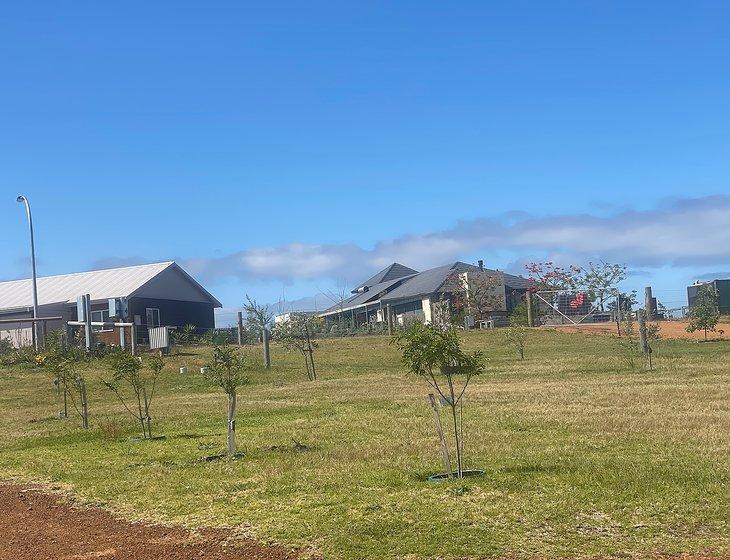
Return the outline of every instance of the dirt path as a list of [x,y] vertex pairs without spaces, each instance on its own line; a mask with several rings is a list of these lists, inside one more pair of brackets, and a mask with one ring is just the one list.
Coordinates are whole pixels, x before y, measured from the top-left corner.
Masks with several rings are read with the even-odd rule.
[[[681,320],[659,321],[660,334],[663,338],[672,339],[689,339],[702,340],[704,337],[704,333],[700,331],[689,333],[685,330],[689,322]],[[554,328],[563,332],[582,332],[600,334],[616,334],[616,323],[601,323],[599,324],[569,325],[554,327],[543,327],[546,328]],[[715,340],[725,340],[730,339],[730,323],[719,323],[715,332],[708,333],[708,339]]]
[[198,559],[213,560],[288,560],[300,557],[297,553],[283,547],[265,546],[250,540],[232,538],[232,532],[221,530],[210,530],[194,534],[180,527],[153,526],[120,520],[100,508],[79,508],[66,504],[60,497],[43,493],[40,489],[0,483],[0,560],[85,560],[89,559],[180,560]]

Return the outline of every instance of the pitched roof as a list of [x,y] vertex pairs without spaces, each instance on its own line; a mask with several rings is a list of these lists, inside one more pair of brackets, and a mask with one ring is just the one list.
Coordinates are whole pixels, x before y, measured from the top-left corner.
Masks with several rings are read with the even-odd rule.
[[352,290],[353,294],[365,287],[373,287],[378,284],[394,280],[413,275],[419,272],[401,264],[396,262],[382,270]]
[[390,301],[418,296],[437,292],[454,272],[463,272],[472,268],[478,268],[471,265],[460,262],[456,262],[451,264],[426,270],[416,275],[400,286],[383,297],[383,301]]
[[[44,305],[54,303],[73,303],[79,295],[89,293],[93,301],[121,297],[128,297],[168,268],[175,268],[201,289],[217,306],[222,305],[217,300],[173,261],[61,275],[37,278],[38,296],[38,305]],[[0,309],[8,309],[32,306],[32,289],[31,278],[0,283]]]
[[368,287],[367,291],[359,292],[340,303],[335,304],[322,313],[326,314],[346,310],[362,305],[372,300],[377,300],[379,296],[391,288],[411,277],[414,275],[393,279],[383,282]]
[[481,269],[477,266],[458,261],[451,264],[427,270],[417,274],[389,293],[382,298],[384,302],[410,298],[448,290],[443,286],[452,274],[473,271],[479,271],[483,270],[488,273],[503,275],[506,288],[525,289],[529,286],[528,280],[520,277],[490,269]]

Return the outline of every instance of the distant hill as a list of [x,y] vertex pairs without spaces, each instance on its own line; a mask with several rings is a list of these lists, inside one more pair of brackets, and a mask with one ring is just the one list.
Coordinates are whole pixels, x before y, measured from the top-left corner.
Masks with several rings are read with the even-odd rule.
[[[268,304],[271,310],[276,314],[297,311],[322,311],[334,305],[326,296],[319,294],[319,295],[301,298],[290,301],[270,303]],[[222,328],[226,327],[235,326],[237,319],[237,313],[243,309],[240,306],[233,308],[223,308],[215,310],[215,317],[216,327]]]

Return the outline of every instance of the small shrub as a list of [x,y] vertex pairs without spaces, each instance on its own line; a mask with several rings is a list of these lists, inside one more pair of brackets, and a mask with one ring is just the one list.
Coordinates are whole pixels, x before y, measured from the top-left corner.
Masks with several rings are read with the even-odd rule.
[[521,360],[524,360],[525,354],[524,355],[528,329],[530,328],[523,326],[510,326],[505,329],[505,342],[515,348]]
[[[102,379],[102,383],[113,392],[129,414],[140,422],[144,439],[152,438],[150,408],[154,396],[157,380],[164,366],[164,362],[161,356],[153,355],[146,357],[147,368],[143,368],[143,360],[121,350],[115,350],[108,355],[107,360],[112,372],[111,379]],[[131,389],[131,396],[128,395]]]
[[638,333],[631,314],[627,314],[625,319],[621,324],[621,336],[614,336],[615,346],[618,354],[629,370],[636,370],[636,361],[642,354],[639,342]]
[[124,427],[118,419],[114,418],[97,421],[99,431],[103,438],[109,440],[119,440],[125,431]]

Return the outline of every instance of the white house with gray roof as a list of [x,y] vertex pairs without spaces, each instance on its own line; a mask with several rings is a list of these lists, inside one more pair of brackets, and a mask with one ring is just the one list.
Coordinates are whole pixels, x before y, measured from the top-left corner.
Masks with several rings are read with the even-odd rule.
[[504,319],[523,299],[529,286],[528,279],[495,270],[486,269],[481,265],[472,265],[460,261],[420,272],[395,262],[352,290],[352,296],[332,306],[320,315],[329,324],[343,324],[354,327],[387,321],[388,313],[395,324],[402,324],[410,319],[415,319],[428,323],[436,320],[435,304],[447,301],[453,305],[455,298],[455,278],[467,283],[470,275],[483,274],[494,278],[499,303],[490,315],[496,320]]

